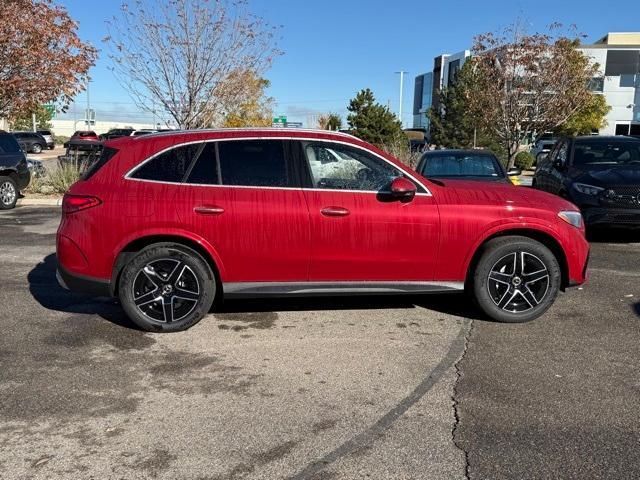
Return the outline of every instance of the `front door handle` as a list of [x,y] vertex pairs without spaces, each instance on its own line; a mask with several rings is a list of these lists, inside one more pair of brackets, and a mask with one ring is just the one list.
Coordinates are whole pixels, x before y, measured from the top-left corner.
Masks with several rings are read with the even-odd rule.
[[222,207],[214,206],[199,206],[194,208],[194,212],[197,214],[206,215],[219,215],[223,213],[224,213],[224,209]]
[[347,208],[339,207],[332,206],[330,207],[326,207],[321,210],[321,214],[325,216],[332,217],[337,217],[346,216],[350,214],[350,212]]

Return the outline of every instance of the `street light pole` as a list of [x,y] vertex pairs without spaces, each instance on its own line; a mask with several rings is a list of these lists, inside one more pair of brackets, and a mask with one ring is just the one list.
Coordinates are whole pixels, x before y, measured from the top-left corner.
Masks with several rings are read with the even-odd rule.
[[398,72],[394,72],[400,75],[400,86],[399,107],[399,118],[402,126],[403,124],[402,110],[403,106],[403,88],[404,74],[409,72],[407,72],[402,70]]

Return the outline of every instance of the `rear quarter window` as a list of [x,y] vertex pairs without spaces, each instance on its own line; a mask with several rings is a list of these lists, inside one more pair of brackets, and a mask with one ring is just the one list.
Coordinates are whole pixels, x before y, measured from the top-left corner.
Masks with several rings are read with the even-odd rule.
[[150,159],[137,168],[130,176],[130,178],[155,181],[175,183],[181,183],[189,169],[192,162],[202,149],[203,145],[200,143],[173,148]]
[[0,154],[12,154],[19,153],[20,149],[19,145],[16,139],[12,135],[4,134],[0,134]]
[[106,147],[104,147],[97,161],[93,162],[85,171],[82,177],[83,180],[88,180],[100,170],[109,160],[115,156],[118,151],[117,149]]

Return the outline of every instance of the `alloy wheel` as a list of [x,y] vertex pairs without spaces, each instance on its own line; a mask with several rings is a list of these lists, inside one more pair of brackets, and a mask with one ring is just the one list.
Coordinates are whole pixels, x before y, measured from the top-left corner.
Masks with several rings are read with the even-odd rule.
[[5,206],[12,205],[16,198],[16,190],[14,185],[8,181],[4,181],[0,186],[0,200]]
[[170,323],[183,319],[195,309],[200,299],[201,292],[198,280],[193,270],[186,264],[180,260],[164,258],[147,263],[137,274],[133,283],[133,302],[142,314],[157,322]]
[[488,274],[487,288],[490,296],[496,306],[505,311],[512,313],[521,313],[529,311],[541,303],[549,290],[550,276],[547,267],[539,257],[528,252],[522,251],[517,251],[504,256],[495,263]]

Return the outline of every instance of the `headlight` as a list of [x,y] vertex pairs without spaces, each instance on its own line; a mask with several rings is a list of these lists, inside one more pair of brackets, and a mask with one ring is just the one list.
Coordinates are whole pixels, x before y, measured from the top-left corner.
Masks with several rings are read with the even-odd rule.
[[579,192],[588,195],[595,196],[597,195],[604,190],[603,188],[586,184],[578,183],[574,183],[573,188]]
[[560,218],[566,222],[577,228],[581,228],[583,224],[582,217],[581,213],[576,211],[562,211],[558,213],[559,218]]

